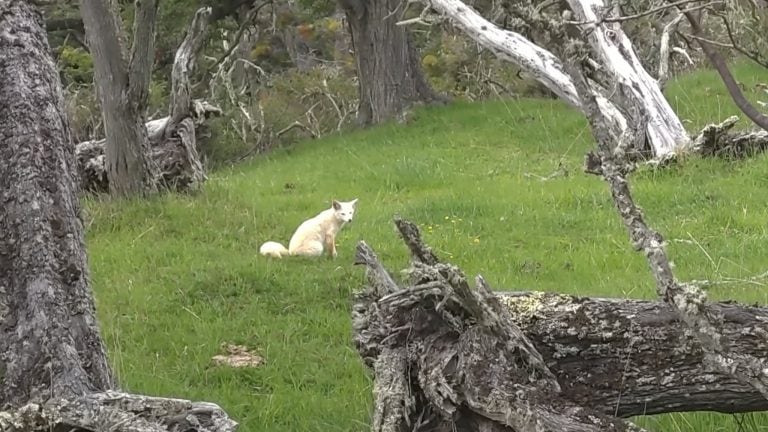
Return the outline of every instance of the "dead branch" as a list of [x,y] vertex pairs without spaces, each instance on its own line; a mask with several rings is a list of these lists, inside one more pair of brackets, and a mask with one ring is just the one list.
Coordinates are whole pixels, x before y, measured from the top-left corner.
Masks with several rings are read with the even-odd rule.
[[243,36],[248,28],[253,25],[261,9],[268,5],[272,5],[272,0],[267,0],[256,6],[256,0],[251,8],[247,13],[246,16],[236,32],[233,40],[230,45],[226,50],[224,54],[219,57],[215,62],[206,69],[204,75],[208,75],[212,73],[214,69],[219,70],[222,63],[229,61],[231,61],[230,58],[241,42]]
[[187,400],[155,397],[122,393],[114,391],[108,391],[103,393],[92,393],[73,400],[52,399],[41,405],[32,403],[13,411],[0,412],[0,430],[7,432],[46,432],[57,430],[92,432],[110,431],[115,432],[165,432],[173,430],[208,432],[234,432],[238,426],[217,404],[206,402],[194,402]]
[[711,42],[706,38],[706,34],[700,23],[700,18],[691,12],[683,12],[691,27],[692,32],[703,51],[712,65],[717,71],[726,87],[734,102],[743,113],[758,126],[764,130],[768,131],[768,117],[760,112],[747,100],[738,84],[732,75],[725,61],[718,51],[714,49]]
[[449,431],[454,430],[481,431],[525,430],[530,431],[641,431],[631,423],[604,414],[563,397],[560,385],[533,344],[513,321],[510,313],[491,292],[482,277],[478,277],[474,288],[470,287],[463,273],[454,266],[441,263],[421,241],[417,226],[397,218],[396,224],[413,255],[409,286],[401,289],[381,264],[372,249],[364,241],[358,244],[355,263],[365,265],[368,283],[364,291],[357,295],[353,315],[354,340],[358,350],[375,375],[375,403],[372,431],[419,430]]
[[[681,320],[696,337],[704,351],[704,364],[712,370],[731,375],[735,378],[752,386],[764,396],[768,398],[768,365],[765,360],[746,354],[728,351],[723,345],[723,337],[719,329],[722,325],[722,319],[707,303],[705,293],[693,284],[680,283],[675,278],[665,250],[665,242],[662,235],[648,227],[641,212],[632,199],[626,177],[626,163],[623,150],[626,143],[638,139],[637,134],[645,129],[640,116],[636,117],[634,129],[630,128],[620,137],[614,136],[600,113],[593,95],[580,71],[573,66],[570,72],[580,96],[584,102],[587,115],[594,137],[598,144],[599,171],[610,187],[611,194],[617,209],[629,233],[633,247],[645,255],[657,286],[657,294],[679,314]],[[632,98],[631,93],[627,91],[623,97]],[[642,112],[641,105],[637,105],[637,112]],[[617,92],[617,97],[622,97],[621,92]]]
[[657,81],[659,85],[659,87],[663,89],[669,77],[668,76],[669,62],[671,57],[670,44],[670,38],[672,33],[674,32],[684,16],[682,14],[678,14],[675,18],[664,26],[660,41],[659,56],[659,69]]
[[[668,10],[674,8],[678,8],[687,4],[694,3],[700,3],[702,0],[680,0],[672,3],[651,8],[642,12],[634,14],[622,16],[615,16],[611,17],[607,16],[599,17],[598,19],[592,20],[572,21],[568,20],[564,21],[569,24],[580,25],[610,23],[619,23],[634,20]],[[694,11],[725,3],[723,0],[714,0],[705,4],[701,4],[685,9],[687,11]]]

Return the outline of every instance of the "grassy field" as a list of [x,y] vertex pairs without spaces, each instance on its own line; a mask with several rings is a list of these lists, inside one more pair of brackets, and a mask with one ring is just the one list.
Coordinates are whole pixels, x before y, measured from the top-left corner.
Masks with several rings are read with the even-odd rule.
[[[520,100],[501,103],[463,103],[420,111],[409,126],[391,125],[301,144],[233,168],[212,173],[204,193],[194,197],[169,196],[136,203],[87,202],[87,237],[98,311],[111,359],[121,384],[132,392],[216,401],[241,423],[242,431],[366,431],[371,403],[371,382],[350,343],[350,294],[364,282],[362,269],[351,265],[356,241],[365,239],[393,272],[405,267],[408,254],[395,233],[391,217],[397,213],[418,223],[436,251],[471,275],[480,273],[498,290],[540,290],[600,296],[653,298],[654,286],[642,255],[633,252],[602,179],[581,173],[583,154],[595,145],[583,116],[557,101]],[[648,222],[671,239],[669,250],[681,279],[745,278],[768,270],[768,156],[737,162],[693,159],[665,171],[642,171],[631,178],[636,199],[646,212]],[[269,260],[257,255],[259,245],[268,239],[286,243],[299,222],[327,207],[332,198],[346,199],[359,198],[356,220],[339,235],[337,260]],[[666,95],[691,131],[737,112],[716,75],[705,71],[672,82]],[[696,413],[637,419],[644,426],[657,431],[737,431],[739,421],[768,423],[765,418]],[[267,360],[261,368],[235,370],[210,365],[222,342],[242,343],[258,350]],[[768,303],[768,290],[761,284],[736,283],[711,290],[712,298]],[[764,70],[740,65],[736,76],[750,88],[768,79]],[[561,164],[567,173],[547,181],[539,179],[555,172]]]

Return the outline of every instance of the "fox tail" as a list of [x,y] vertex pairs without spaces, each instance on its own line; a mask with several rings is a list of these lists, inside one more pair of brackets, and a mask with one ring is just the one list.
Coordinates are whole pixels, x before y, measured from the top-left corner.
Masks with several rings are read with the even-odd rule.
[[261,255],[276,258],[282,258],[282,256],[287,256],[289,253],[287,248],[281,244],[277,242],[272,241],[268,241],[260,246],[259,251]]

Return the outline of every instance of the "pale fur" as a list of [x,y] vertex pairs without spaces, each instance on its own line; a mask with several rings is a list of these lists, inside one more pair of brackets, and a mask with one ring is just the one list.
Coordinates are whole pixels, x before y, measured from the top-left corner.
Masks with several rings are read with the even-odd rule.
[[316,257],[322,255],[325,251],[330,256],[335,258],[337,254],[335,241],[338,233],[345,224],[352,221],[356,208],[357,198],[347,202],[340,202],[333,199],[331,208],[324,210],[314,217],[303,222],[296,230],[291,238],[287,249],[280,243],[273,241],[268,241],[262,244],[259,251],[261,255],[279,258],[286,256],[305,256]]

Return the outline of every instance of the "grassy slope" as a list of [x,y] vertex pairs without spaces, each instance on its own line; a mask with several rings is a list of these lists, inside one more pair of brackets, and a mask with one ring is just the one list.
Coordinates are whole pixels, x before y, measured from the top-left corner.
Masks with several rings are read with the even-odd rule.
[[[408,258],[392,227],[391,216],[397,212],[423,225],[428,243],[471,275],[480,272],[498,289],[531,289],[604,296],[654,297],[653,284],[642,256],[632,251],[602,180],[580,172],[583,154],[594,145],[583,117],[557,101],[523,100],[504,103],[462,104],[421,111],[411,126],[387,126],[300,145],[241,166],[212,174],[204,193],[196,197],[167,197],[139,203],[88,203],[88,245],[100,319],[113,363],[123,386],[134,392],[216,401],[241,422],[243,431],[366,431],[372,387],[350,343],[349,297],[362,283],[362,270],[351,265],[355,242],[365,238],[393,271],[403,268]],[[761,156],[745,162],[728,163],[714,160],[689,160],[684,166],[661,172],[642,172],[633,177],[634,196],[647,212],[647,220],[673,240],[669,248],[681,278],[743,278],[767,269],[768,158]],[[272,239],[286,243],[300,221],[326,207],[331,198],[360,198],[357,220],[340,234],[338,260],[268,260],[256,255],[261,242]],[[737,112],[713,73],[700,73],[670,85],[669,100],[693,130]],[[233,370],[211,367],[209,361],[223,340],[255,346],[266,358],[266,366],[253,370]],[[688,414],[642,419],[643,424],[658,430],[734,430],[734,418],[712,414]],[[768,292],[763,286],[740,284],[713,289],[712,297],[767,303]],[[765,71],[741,66],[737,75],[746,85],[768,81]],[[570,175],[543,182],[528,174],[546,176],[556,170],[561,162]]]

